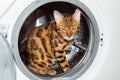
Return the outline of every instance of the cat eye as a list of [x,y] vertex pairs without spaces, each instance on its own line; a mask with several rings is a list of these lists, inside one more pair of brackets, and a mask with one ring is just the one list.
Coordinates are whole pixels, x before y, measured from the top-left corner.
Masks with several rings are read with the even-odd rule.
[[39,49],[37,48],[33,48],[34,51],[35,49],[35,51]]
[[73,32],[76,28],[74,27],[72,28]]
[[65,28],[60,28],[64,31],[65,31]]

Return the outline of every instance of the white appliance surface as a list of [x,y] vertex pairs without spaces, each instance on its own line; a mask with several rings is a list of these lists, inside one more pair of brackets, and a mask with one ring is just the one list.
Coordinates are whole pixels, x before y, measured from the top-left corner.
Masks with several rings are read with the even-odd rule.
[[[0,13],[0,19],[4,14],[12,5],[15,1],[16,0],[3,0],[5,1],[0,2],[0,8],[1,6]],[[3,4],[4,4],[4,5],[3,6]]]
[[[76,80],[120,80],[120,53],[119,55],[120,51],[119,47],[120,43],[120,35],[119,37],[120,31],[120,26],[119,28],[120,22],[120,1],[118,0],[91,0],[96,2],[96,5],[98,5],[103,15],[106,26],[106,29],[108,29],[109,35],[109,40],[107,46],[108,47],[105,52],[100,54],[106,54],[104,58],[100,57],[101,58],[100,61],[94,61],[90,68],[79,78]],[[0,7],[2,7],[2,9],[0,9],[0,26],[3,26],[5,23],[5,26],[10,27],[8,31],[9,33],[13,33],[12,32],[13,27],[10,26],[14,26],[14,24],[18,17],[27,6],[35,0],[16,0],[14,5],[8,10],[8,8],[13,2],[15,0],[5,0],[5,2],[2,0],[0,0]],[[17,66],[16,65],[17,75],[16,80],[30,80],[21,72]],[[7,39],[10,44],[11,41],[11,34],[8,34],[8,39]],[[89,3],[90,5],[90,0],[80,0],[81,1],[85,1]],[[9,20],[11,19],[11,14],[14,18],[13,20]],[[9,4],[5,6],[4,7],[3,3],[4,4]],[[7,10],[6,14],[5,14],[3,13]],[[106,43],[108,42],[105,39]],[[10,1],[9,3],[6,1]],[[3,16],[2,16],[3,14],[5,15]],[[101,55],[96,55],[99,56]],[[16,16],[15,14],[16,12]],[[95,14],[97,14],[96,12]],[[96,58],[95,60],[97,60]],[[18,7],[19,6],[21,7]]]
[[95,77],[94,76],[94,80],[120,80],[120,61],[119,63],[120,59],[120,41],[119,43],[120,39],[120,35],[119,37],[120,33],[120,1],[118,0],[97,0],[97,2],[99,5],[102,11],[102,12],[104,15],[106,23],[110,31],[109,33],[110,39],[109,47],[106,59],[104,62],[103,66],[102,67]]

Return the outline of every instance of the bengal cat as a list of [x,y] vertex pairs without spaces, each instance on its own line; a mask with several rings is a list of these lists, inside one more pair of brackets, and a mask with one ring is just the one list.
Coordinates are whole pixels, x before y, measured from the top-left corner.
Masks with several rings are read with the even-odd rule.
[[58,63],[64,72],[66,72],[70,70],[70,66],[68,60],[66,58],[66,53],[67,47],[73,43],[77,32],[79,31],[80,27],[80,19],[81,11],[78,9],[76,9],[74,13],[72,15],[66,16],[63,15],[59,12],[55,10],[54,13],[54,18],[55,20],[50,22],[48,25],[44,25],[39,27],[34,28],[30,33],[28,37],[26,48],[27,53],[27,57],[26,59],[28,63],[25,65],[31,70],[39,74],[53,75],[57,74],[57,71],[50,68],[56,63]]

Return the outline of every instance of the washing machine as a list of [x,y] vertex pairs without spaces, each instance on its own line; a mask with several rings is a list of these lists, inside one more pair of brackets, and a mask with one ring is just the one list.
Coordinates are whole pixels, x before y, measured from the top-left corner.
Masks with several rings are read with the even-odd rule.
[[[0,59],[0,80],[120,80],[120,65],[119,60],[120,60],[119,56],[120,56],[119,42],[120,40],[119,36],[120,14],[119,7],[120,1],[116,0],[3,0],[5,1],[0,0],[0,54],[1,52]],[[23,62],[26,57],[25,52],[26,42],[28,38],[28,36],[31,30],[35,27],[37,27],[50,22],[51,19],[53,19],[53,11],[56,10],[60,11],[62,13],[68,13],[72,14],[76,9],[80,9],[81,13],[80,26],[80,30],[77,35],[76,39],[73,45],[71,45],[67,51],[67,58],[71,66],[71,70],[65,73],[59,73],[60,67],[56,64],[59,74],[51,76],[47,75],[43,75],[37,74],[31,71],[26,67],[24,62]]]

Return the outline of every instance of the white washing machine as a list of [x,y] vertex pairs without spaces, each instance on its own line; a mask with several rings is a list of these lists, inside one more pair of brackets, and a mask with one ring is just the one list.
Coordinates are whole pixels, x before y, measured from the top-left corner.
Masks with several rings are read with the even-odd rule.
[[[0,80],[54,80],[120,80],[120,66],[119,59],[120,61],[119,55],[120,57],[119,40],[120,42],[119,33],[120,33],[119,29],[120,13],[119,8],[120,1],[116,0],[3,0],[5,1],[0,0],[0,54],[1,52],[0,59]],[[80,9],[82,13],[81,26],[80,32],[78,36],[79,41],[74,43],[76,44],[71,47],[76,47],[70,51],[76,55],[69,53],[71,57],[70,58],[70,62],[73,67],[73,69],[67,73],[59,74],[61,75],[51,76],[45,76],[34,73],[27,69],[22,60],[22,54],[24,53],[25,43],[27,36],[32,28],[33,27],[41,25],[49,21],[52,17],[51,17],[53,10],[57,9],[58,10],[64,13],[73,13],[76,8]],[[79,50],[80,54],[76,54],[71,51],[75,51]]]

